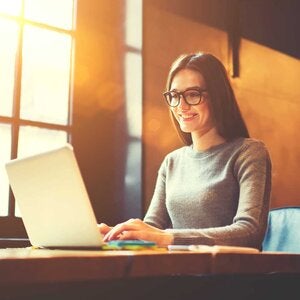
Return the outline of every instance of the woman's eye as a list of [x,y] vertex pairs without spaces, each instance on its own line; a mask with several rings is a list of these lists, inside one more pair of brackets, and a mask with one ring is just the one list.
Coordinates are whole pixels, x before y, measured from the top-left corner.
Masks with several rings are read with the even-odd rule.
[[185,96],[190,97],[199,97],[200,93],[199,95],[199,92],[195,92],[197,91],[193,92],[190,92]]

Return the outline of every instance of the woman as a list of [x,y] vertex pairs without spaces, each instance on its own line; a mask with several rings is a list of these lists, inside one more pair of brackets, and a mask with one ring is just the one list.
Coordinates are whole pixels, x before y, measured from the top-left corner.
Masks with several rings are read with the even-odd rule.
[[165,158],[160,168],[153,197],[144,221],[137,219],[131,219],[114,227],[110,227],[105,224],[100,224],[100,230],[105,236],[105,241],[116,239],[139,239],[153,241],[162,246],[177,244],[227,245],[261,248],[267,222],[271,185],[271,163],[267,149],[262,142],[250,138],[238,106],[224,66],[217,58],[210,54],[197,53],[179,57],[171,67],[167,83],[167,90],[164,94],[177,130],[186,146],[169,153]]

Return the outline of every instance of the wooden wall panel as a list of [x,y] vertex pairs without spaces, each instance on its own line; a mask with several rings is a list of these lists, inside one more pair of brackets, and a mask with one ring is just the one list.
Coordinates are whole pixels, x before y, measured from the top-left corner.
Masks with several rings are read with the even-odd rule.
[[[240,76],[231,80],[242,112],[248,125],[251,136],[264,141],[269,149],[273,165],[273,186],[271,200],[271,207],[289,205],[300,205],[300,177],[297,173],[300,163],[300,145],[298,141],[300,120],[300,87],[298,83],[300,76],[300,60],[242,38],[239,55],[240,59]],[[166,78],[170,64],[179,54],[197,51],[205,51],[210,52],[221,59],[228,71],[232,69],[228,44],[227,33],[219,29],[204,24],[178,14],[169,12],[150,1],[144,1],[144,114],[144,130],[143,134],[144,150],[144,210],[146,211],[151,199],[158,169],[163,158],[168,152],[182,145],[177,136],[169,120],[168,110],[160,93],[164,91]]]
[[300,165],[300,146],[299,139],[300,117],[300,86],[298,83],[300,76],[300,60],[256,43],[243,39],[241,43],[240,56],[241,67],[240,78],[235,79],[233,83],[240,106],[252,136],[264,141],[269,149],[273,165],[273,183],[271,203],[272,208],[285,205],[300,205],[300,178],[298,174],[298,169]]

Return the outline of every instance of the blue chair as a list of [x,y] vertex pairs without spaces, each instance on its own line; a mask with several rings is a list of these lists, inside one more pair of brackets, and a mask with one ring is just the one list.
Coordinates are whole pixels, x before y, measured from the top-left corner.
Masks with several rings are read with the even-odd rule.
[[276,251],[283,252],[300,253],[300,206],[293,206],[289,207],[283,207],[271,209],[269,213],[268,222],[268,226],[266,234],[263,243],[262,247],[262,251]]

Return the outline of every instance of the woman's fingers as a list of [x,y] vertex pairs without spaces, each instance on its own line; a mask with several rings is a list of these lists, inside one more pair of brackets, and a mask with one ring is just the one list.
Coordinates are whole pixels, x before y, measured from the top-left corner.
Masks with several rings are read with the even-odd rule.
[[145,223],[139,219],[131,219],[121,224],[111,227],[103,223],[98,225],[101,232],[105,235],[103,239],[105,242],[118,239],[125,240],[145,240],[155,242],[159,246],[165,246],[173,243],[173,235],[162,230],[154,227]]
[[141,229],[140,227],[143,222],[141,220],[137,219],[131,219],[123,223],[121,223],[112,228],[104,237],[104,241],[108,241],[117,239],[121,239],[121,236],[124,231],[136,231]]
[[99,229],[101,234],[105,235],[114,227],[111,227],[104,223],[99,224],[97,225]]
[[116,225],[111,231],[109,231],[104,237],[104,241],[108,241],[118,239],[120,239],[124,231],[129,231],[136,230],[134,225],[122,224],[124,223]]
[[139,231],[135,230],[136,231],[125,231],[120,235],[119,239],[122,240],[143,240],[154,241],[149,235],[147,232],[143,231]]

